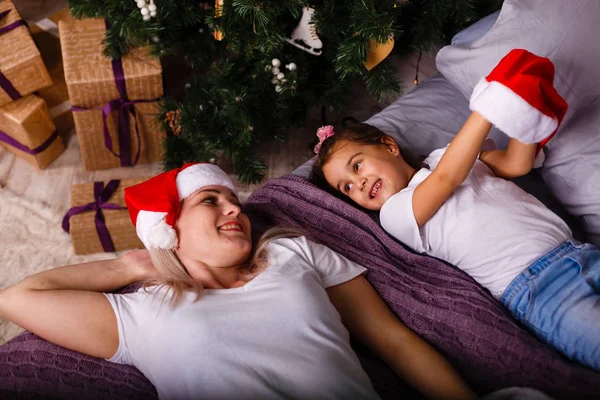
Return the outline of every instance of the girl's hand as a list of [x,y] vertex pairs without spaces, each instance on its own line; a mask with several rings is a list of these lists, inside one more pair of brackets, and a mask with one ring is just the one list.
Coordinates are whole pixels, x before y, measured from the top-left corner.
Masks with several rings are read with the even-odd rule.
[[128,252],[116,260],[124,264],[127,268],[131,268],[136,276],[138,277],[137,281],[143,281],[155,278],[158,278],[158,273],[153,264],[149,252],[145,249]]

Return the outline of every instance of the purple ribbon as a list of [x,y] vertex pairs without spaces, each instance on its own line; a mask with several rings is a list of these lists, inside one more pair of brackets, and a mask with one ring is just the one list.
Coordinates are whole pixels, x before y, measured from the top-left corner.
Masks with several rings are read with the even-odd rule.
[[5,143],[24,152],[28,154],[34,155],[39,153],[43,151],[51,145],[58,136],[58,131],[55,130],[50,137],[39,146],[33,149],[30,148],[22,144],[4,132],[0,131],[0,141]]
[[95,201],[81,206],[72,207],[63,218],[62,225],[63,230],[68,233],[70,232],[70,218],[77,214],[88,211],[96,211],[95,220],[95,225],[100,241],[105,252],[114,252],[115,250],[110,234],[106,226],[102,209],[127,209],[114,203],[107,203],[108,199],[116,190],[120,184],[120,180],[111,180],[104,188],[104,182],[94,182],[94,195]]
[[[9,96],[13,101],[21,98],[21,95],[12,84],[0,70],[0,86]],[[26,22],[22,20],[18,20],[4,27],[0,28],[0,34],[3,34],[9,32],[22,25],[26,26]],[[12,11],[11,10],[7,10],[0,13],[0,20],[1,20]]]
[[[108,102],[101,108],[91,108],[71,107],[75,112],[93,109],[102,109],[102,114],[104,131],[105,147],[114,155],[120,158],[120,166],[129,166],[136,165],[139,159],[141,143],[134,105],[137,103],[147,103],[156,101],[159,99],[147,100],[129,100],[127,94],[126,84],[122,62],[120,58],[111,61],[115,83],[120,97]],[[114,151],[110,134],[107,123],[107,119],[112,111],[118,111],[118,127],[119,155]],[[135,131],[138,142],[138,148],[133,163],[131,163],[130,128],[129,119],[130,113],[135,120]],[[106,23],[108,30],[110,24]]]

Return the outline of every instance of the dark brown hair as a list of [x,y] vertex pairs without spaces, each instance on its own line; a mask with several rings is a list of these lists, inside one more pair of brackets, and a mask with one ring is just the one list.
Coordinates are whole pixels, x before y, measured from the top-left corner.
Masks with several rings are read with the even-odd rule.
[[[310,181],[320,188],[335,196],[348,202],[348,197],[344,195],[328,183],[323,172],[323,167],[328,161],[333,153],[331,150],[338,143],[345,141],[351,142],[362,145],[368,145],[379,146],[383,145],[382,139],[389,136],[377,128],[365,123],[357,123],[345,128],[324,140],[319,151],[311,172]],[[422,168],[415,156],[401,148],[399,146],[402,156],[407,163],[414,168],[419,169]]]

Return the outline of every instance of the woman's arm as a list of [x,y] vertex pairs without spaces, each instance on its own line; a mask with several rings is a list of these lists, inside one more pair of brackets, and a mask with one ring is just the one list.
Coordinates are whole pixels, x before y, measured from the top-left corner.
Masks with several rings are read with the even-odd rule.
[[141,280],[147,279],[151,270],[148,266],[140,261],[148,257],[144,250],[127,254],[119,259],[92,262],[53,269],[30,276],[11,287],[0,291],[0,316],[24,328],[49,341],[67,348],[97,357],[109,358],[114,355],[118,347],[118,334],[116,317],[108,300],[101,292],[112,291]]
[[428,177],[414,189],[412,204],[414,216],[418,225],[422,226],[430,219],[458,186],[466,179],[476,160],[486,137],[492,125],[482,116],[478,112],[473,112],[448,147],[436,167]]
[[353,335],[367,345],[392,368],[402,378],[430,399],[476,399],[476,396],[449,363],[435,349],[404,325],[391,311],[364,277],[360,276],[352,280],[327,289],[328,295],[340,314],[345,325]]
[[507,150],[498,150],[480,151],[479,159],[483,162],[499,177],[507,179],[516,178],[525,175],[531,171],[534,163],[538,144],[525,144],[520,142],[515,139],[509,139]]

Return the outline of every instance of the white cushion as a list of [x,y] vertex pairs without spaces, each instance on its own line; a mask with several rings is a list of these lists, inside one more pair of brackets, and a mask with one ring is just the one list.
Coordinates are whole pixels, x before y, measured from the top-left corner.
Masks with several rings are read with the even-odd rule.
[[498,17],[500,11],[497,11],[481,19],[475,23],[461,31],[456,34],[451,40],[451,44],[456,45],[462,45],[471,43],[480,38],[488,32],[495,23]]
[[497,20],[487,34],[472,43],[446,46],[436,56],[438,70],[468,98],[480,78],[488,74],[504,55],[514,48],[523,48],[552,60],[556,70],[555,87],[568,103],[569,109],[557,134],[548,144],[545,164],[541,172],[542,177],[553,193],[572,215],[577,217],[585,231],[590,242],[600,246],[600,67],[600,48],[597,43],[600,36],[600,25],[597,21],[600,14],[600,0],[578,0],[574,2],[561,0],[505,0]]

